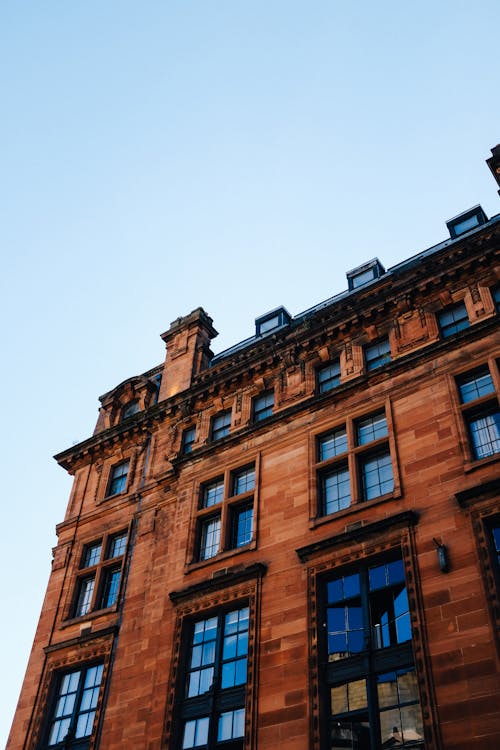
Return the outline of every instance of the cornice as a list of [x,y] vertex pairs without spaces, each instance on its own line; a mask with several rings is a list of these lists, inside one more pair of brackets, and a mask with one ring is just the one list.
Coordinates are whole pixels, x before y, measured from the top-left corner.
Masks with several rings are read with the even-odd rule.
[[409,510],[363,525],[356,526],[355,528],[349,530],[312,543],[297,549],[296,550],[297,555],[302,563],[306,562],[315,555],[321,553],[338,546],[346,546],[361,542],[373,535],[377,535],[389,529],[413,526],[418,522],[418,515],[415,511]]
[[[214,443],[209,443],[196,449],[186,457],[180,455],[171,460],[174,469],[184,463],[220,449],[224,446],[268,428],[274,423],[293,416],[304,409],[319,408],[325,403],[353,390],[365,386],[368,380],[372,382],[386,378],[396,371],[412,367],[417,362],[433,359],[441,352],[463,342],[479,338],[489,328],[498,327],[498,317],[493,317],[477,323],[455,335],[452,341],[448,339],[438,340],[414,351],[406,353],[378,369],[360,376],[338,387],[334,391],[323,394],[313,394],[285,408],[279,410],[264,422],[257,424],[249,424],[233,432],[225,438]],[[155,405],[146,412],[135,416],[132,423],[122,423],[99,433],[53,457],[64,468],[71,472],[81,462],[86,463],[91,458],[97,458],[102,452],[127,439],[141,433],[146,437],[151,431],[155,423],[161,422],[168,418],[180,417],[187,411],[181,407],[187,403],[194,405],[199,399],[208,400],[207,384],[196,383],[189,389]],[[209,389],[219,391],[222,383],[228,380],[226,373],[221,373],[219,378]],[[276,367],[280,360],[278,353],[275,353],[276,362],[269,366]],[[245,371],[247,375],[252,369],[247,360]],[[239,379],[234,374],[230,381],[235,382]],[[194,413],[195,409],[191,407],[190,411]]]
[[500,479],[493,479],[476,485],[461,491],[455,494],[455,498],[457,502],[462,508],[466,508],[474,503],[497,494],[500,492]]
[[252,579],[261,578],[267,573],[267,565],[261,562],[257,562],[245,567],[235,566],[231,568],[224,569],[220,572],[216,571],[210,579],[206,579],[185,588],[179,591],[173,591],[169,593],[170,600],[176,605],[186,600],[194,597],[200,594],[212,593],[221,589],[227,588],[241,582]]
[[77,645],[81,645],[88,642],[113,636],[118,632],[118,626],[114,625],[106,628],[95,631],[91,631],[90,627],[82,630],[80,635],[67,640],[44,647],[44,652],[47,654]]
[[[472,271],[476,276],[479,261],[486,265],[488,255],[499,252],[500,220],[472,236],[452,241],[440,250],[427,255],[423,253],[395,267],[374,283],[351,293],[332,298],[331,302],[298,316],[276,334],[269,335],[262,339],[250,340],[248,345],[206,369],[196,377],[190,388],[137,414],[131,419],[96,434],[84,441],[55,455],[55,460],[70,472],[77,464],[131,437],[150,432],[156,422],[163,421],[168,417],[180,418],[195,411],[196,402],[205,401],[219,393],[278,366],[288,351],[292,350],[297,362],[310,358],[312,352],[327,339],[338,335],[345,336],[355,326],[371,325],[390,311],[396,309],[402,297],[428,294],[430,288],[441,289],[451,283],[457,284],[458,277]],[[423,357],[428,350],[439,351],[440,345],[449,346],[450,341],[432,343],[418,350],[417,357]],[[309,405],[315,397],[300,400],[297,409]],[[470,336],[484,324],[476,324],[467,331]],[[410,363],[412,354],[404,354],[404,360]],[[291,411],[283,410],[277,413],[280,418]],[[395,366],[401,361],[398,357],[390,366]],[[361,380],[356,379],[352,386],[360,385]]]

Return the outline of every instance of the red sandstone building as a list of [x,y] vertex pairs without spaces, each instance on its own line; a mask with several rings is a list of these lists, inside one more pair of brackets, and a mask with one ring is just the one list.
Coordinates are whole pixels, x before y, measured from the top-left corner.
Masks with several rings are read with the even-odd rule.
[[[104,394],[94,436],[55,457],[75,477],[65,519],[60,523],[48,589],[8,746],[8,750],[175,750],[195,748],[235,750],[315,750],[403,748],[466,750],[500,748],[499,658],[500,450],[500,214],[489,220],[478,206],[448,222],[449,239],[387,270],[375,259],[348,273],[348,290],[292,318],[283,307],[258,318],[254,336],[213,357],[209,347],[216,334],[209,316],[201,308],[175,321],[164,335],[166,362]],[[498,178],[500,147],[488,162]]]

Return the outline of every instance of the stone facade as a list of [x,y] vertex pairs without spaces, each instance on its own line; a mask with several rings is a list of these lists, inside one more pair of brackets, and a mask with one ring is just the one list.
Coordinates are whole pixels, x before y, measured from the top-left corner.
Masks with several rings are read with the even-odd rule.
[[500,526],[499,437],[500,217],[496,217],[443,243],[316,307],[269,329],[214,357],[209,346],[216,333],[209,316],[201,309],[175,321],[163,337],[167,347],[165,363],[103,395],[95,435],[55,457],[75,479],[65,518],[59,525],[51,577],[7,750],[55,747],[110,750],[203,747],[239,750],[411,747],[452,750],[500,747],[500,602],[495,530]]

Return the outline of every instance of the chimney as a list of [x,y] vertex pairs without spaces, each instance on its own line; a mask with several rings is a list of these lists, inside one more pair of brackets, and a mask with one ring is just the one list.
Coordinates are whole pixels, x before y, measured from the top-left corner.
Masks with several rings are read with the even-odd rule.
[[[494,177],[499,187],[500,187],[500,144],[498,144],[493,148],[491,150],[492,155],[486,162]],[[500,189],[498,192],[500,196]]]
[[166,345],[166,357],[159,397],[159,401],[166,399],[190,387],[193,379],[203,370],[207,368],[213,355],[210,349],[210,341],[218,335],[217,331],[212,327],[212,320],[203,309],[199,307],[186,316],[174,320],[169,329],[161,335]]

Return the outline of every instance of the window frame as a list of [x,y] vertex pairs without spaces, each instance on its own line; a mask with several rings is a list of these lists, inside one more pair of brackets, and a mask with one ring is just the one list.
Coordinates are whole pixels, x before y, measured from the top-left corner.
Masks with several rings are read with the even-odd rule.
[[[381,367],[392,362],[392,356],[389,335],[388,335],[377,338],[378,339],[369,343],[364,346],[364,353],[365,365],[367,373],[373,372]],[[375,351],[377,353],[372,355]]]
[[[106,488],[105,499],[111,498],[120,495],[126,494],[128,490],[130,480],[131,468],[131,459],[127,458],[116,463],[111,466],[110,469]],[[118,490],[114,490],[114,483],[124,479],[122,487],[121,483]],[[122,467],[126,467],[126,470],[124,474],[118,474],[118,470]]]
[[[416,699],[405,702],[404,707],[418,704],[422,707],[426,704],[421,694],[416,663],[413,654],[415,634],[413,628],[415,617],[412,605],[407,562],[399,544],[392,549],[331,568],[324,573],[324,569],[317,575],[318,619],[316,623],[318,646],[319,673],[323,678],[319,685],[320,699],[320,718],[321,732],[324,736],[325,748],[333,725],[342,722],[349,723],[368,719],[368,732],[371,737],[372,747],[380,747],[381,715],[388,707],[382,705],[377,694],[377,677],[401,671],[415,670]],[[370,591],[369,580],[370,570],[400,560],[404,573],[404,587],[406,591],[408,625],[411,630],[411,639],[393,642],[384,646],[377,642],[371,618],[373,612],[372,603],[377,595],[377,590]],[[360,593],[362,648],[337,659],[329,659],[328,637],[328,626],[323,627],[321,623],[327,623],[329,602],[327,592],[327,583],[351,577],[358,574],[361,586]],[[365,679],[366,691],[366,705],[334,714],[331,703],[331,690],[355,683]],[[355,603],[356,596],[338,601]],[[424,749],[423,732],[422,742],[414,747]],[[421,711],[420,720],[423,728],[425,719]],[[386,590],[383,586],[378,590],[382,593]]]
[[[225,556],[255,548],[257,535],[257,512],[259,479],[258,456],[244,464],[228,467],[224,472],[204,481],[200,481],[195,488],[196,505],[194,511],[192,541],[188,549],[189,567],[204,565]],[[204,529],[217,518],[220,522],[218,548],[213,554],[205,557],[203,545],[204,539]],[[237,533],[236,527],[240,513],[252,507],[252,528],[249,540],[241,544],[236,544]],[[236,483],[237,477],[253,472],[253,480],[249,488],[245,487],[238,493]]]
[[[340,357],[331,360],[317,367],[315,371],[316,381],[316,393],[321,394],[328,393],[341,385],[341,374]],[[333,368],[336,370],[339,372],[322,379],[322,373],[325,373]]]
[[121,407],[120,414],[120,422],[130,418],[141,411],[141,407],[139,399],[132,399],[126,403]]
[[[369,411],[346,416],[343,421],[324,425],[321,430],[311,434],[310,453],[312,459],[311,464],[310,525],[313,526],[359,510],[370,504],[397,498],[401,493],[400,478],[390,399]],[[362,472],[363,461],[380,454],[389,455],[392,472],[392,489],[370,498],[364,496]],[[342,471],[347,471],[349,476],[350,502],[339,503],[339,508],[326,513],[328,507],[335,504],[335,493],[329,498],[325,493],[324,482],[329,478]],[[378,435],[376,426],[373,429],[374,438],[362,443],[358,438],[359,427],[368,420],[379,416],[384,417],[387,430],[386,434]],[[327,441],[334,441],[331,454],[325,455],[321,452]]]
[[[83,664],[62,667],[53,671],[50,678],[51,683],[50,696],[45,718],[42,742],[37,746],[53,750],[86,750],[90,748],[98,720],[98,715],[100,708],[106,676],[106,667],[103,658]],[[79,673],[75,700],[70,714],[65,715],[70,717],[69,728],[65,735],[57,742],[49,744],[52,729],[58,719],[56,713],[59,701],[63,695],[71,695],[72,693],[62,693],[61,690],[64,680],[68,675]],[[80,737],[68,738],[68,732],[74,732],[81,715],[93,713],[91,731]],[[96,668],[100,668],[99,684],[86,687],[85,683],[90,671]],[[93,696],[88,710],[82,709],[84,693],[85,689],[94,691],[97,687],[97,695],[94,703]]]
[[[467,308],[463,299],[445,307],[437,313],[437,319],[438,327],[441,339],[446,339],[459,333],[464,330],[470,328],[471,324],[469,317]],[[445,323],[442,322],[443,316],[452,314],[453,319],[451,322]],[[455,318],[454,314],[457,310],[465,313],[465,315]]]
[[500,313],[500,285],[497,285],[491,288],[491,294],[495,310],[498,313]]
[[[251,410],[252,414],[252,420],[253,424],[258,424],[273,416],[275,407],[275,393],[274,389],[268,389],[261,392],[252,398]],[[268,403],[269,397],[272,397],[272,403]]]
[[[93,539],[83,543],[79,557],[80,563],[75,575],[72,598],[70,602],[67,618],[72,620],[92,617],[110,611],[115,611],[118,606],[123,585],[123,574],[130,536],[130,527],[117,531],[107,532],[97,539]],[[107,584],[111,575],[119,570],[119,581],[115,589],[116,593],[112,602],[104,606]],[[83,588],[86,581],[92,581],[93,585],[89,596],[86,608],[82,610],[80,601]],[[100,544],[100,552],[98,560],[91,558],[92,564],[87,566],[88,552]],[[118,554],[113,554],[113,544],[125,537],[125,542],[120,544]]]
[[[493,414],[498,415],[496,421],[500,420],[500,378],[498,364],[494,358],[490,358],[482,364],[477,365],[473,368],[460,372],[454,376],[454,389],[458,412],[460,416],[460,432],[463,437],[463,442],[466,460],[468,467],[473,467],[500,458],[500,450],[494,450],[479,456],[479,445],[475,440],[471,425],[481,419]],[[463,388],[467,383],[476,383],[487,374],[489,376],[492,388],[481,395],[480,390],[476,385],[477,397],[469,397],[469,392],[465,394]]]
[[[241,602],[192,618],[186,618],[182,635],[183,667],[178,686],[178,708],[177,747],[188,748],[202,747],[212,750],[221,746],[220,741],[227,750],[243,750],[245,738],[243,721],[243,734],[225,741],[217,739],[222,715],[231,712],[245,710],[248,675],[250,620],[250,608],[248,602]],[[185,744],[186,728],[189,723],[196,723],[207,719],[207,741],[202,744]],[[224,658],[225,639],[235,638],[228,630],[228,616],[238,614],[236,627],[237,649],[233,658]],[[241,662],[245,661],[245,677],[244,681],[237,677],[238,669],[235,665],[233,685],[223,686],[225,665]],[[240,639],[246,632],[246,652],[239,647]],[[205,681],[205,673],[207,682],[205,689],[199,689]],[[240,620],[241,613],[246,613],[246,619]],[[242,622],[247,624],[246,629],[239,627]],[[211,635],[215,629],[214,637],[205,638],[206,634]],[[217,624],[209,629],[205,625],[215,623]],[[202,630],[196,629],[199,624],[205,626]],[[189,695],[192,687],[194,693]],[[194,675],[199,676],[191,681]]]
[[[219,412],[211,417],[210,432],[210,442],[216,442],[230,435],[232,423],[232,410],[228,409]],[[220,426],[217,424],[218,420],[223,420]]]
[[194,443],[196,442],[196,425],[190,425],[183,430],[181,440],[181,455],[186,456],[191,454],[193,450]]
[[188,664],[189,632],[193,622],[216,615],[245,607],[249,608],[248,646],[246,683],[244,687],[245,735],[235,747],[232,741],[220,743],[220,747],[229,750],[249,750],[253,747],[256,728],[257,675],[256,671],[258,655],[257,638],[262,580],[265,573],[265,566],[258,566],[254,569],[248,568],[248,575],[243,577],[229,573],[219,577],[211,579],[208,586],[196,584],[169,596],[177,610],[173,634],[174,648],[168,689],[172,700],[168,700],[164,726],[163,745],[170,750],[178,750],[182,747],[183,731],[183,717],[181,717],[181,706],[184,694]]

